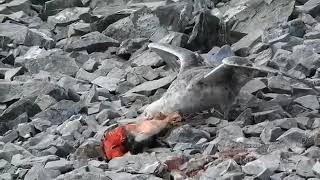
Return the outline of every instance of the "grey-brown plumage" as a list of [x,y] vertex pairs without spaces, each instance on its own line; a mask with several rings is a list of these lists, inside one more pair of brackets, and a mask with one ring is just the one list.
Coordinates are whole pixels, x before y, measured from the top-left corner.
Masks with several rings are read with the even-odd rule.
[[186,49],[165,44],[157,43],[150,43],[149,48],[158,53],[168,65],[177,70],[179,67],[179,72],[176,79],[172,83],[164,95],[158,100],[150,104],[145,110],[142,115],[148,117],[153,117],[154,114],[160,112],[165,114],[173,112],[178,112],[182,114],[199,112],[204,110],[208,110],[212,108],[218,109],[226,115],[227,115],[231,106],[243,85],[244,85],[254,76],[255,72],[259,71],[259,68],[251,67],[251,62],[244,58],[238,57],[229,57],[223,60],[223,63],[215,68],[211,68],[207,66],[203,65],[198,55]]

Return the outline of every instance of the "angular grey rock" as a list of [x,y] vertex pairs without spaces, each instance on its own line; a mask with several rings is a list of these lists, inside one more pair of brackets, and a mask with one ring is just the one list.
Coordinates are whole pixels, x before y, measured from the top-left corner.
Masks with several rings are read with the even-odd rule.
[[35,134],[35,130],[33,126],[32,125],[28,123],[29,124],[25,123],[20,123],[22,124],[18,124],[17,129],[17,130],[19,134],[19,136],[23,137],[24,138],[28,138],[34,135]]
[[13,80],[14,77],[20,75],[22,75],[25,71],[26,70],[22,67],[17,67],[19,68],[14,68],[10,69],[5,72],[5,76],[4,74],[6,80]]
[[100,32],[104,30],[110,23],[110,19],[114,21],[118,20],[130,15],[136,8],[125,9],[126,6],[125,6],[128,1],[123,0],[115,1],[108,1],[92,0],[88,2],[88,0],[82,0],[83,5],[88,5],[92,10],[92,14],[95,16],[102,17],[103,20],[97,22],[97,24],[99,28],[98,28]]
[[14,100],[20,99],[21,96],[20,95],[22,91],[21,86],[24,83],[20,82],[15,81],[11,82],[0,82],[1,86],[0,87],[0,93],[1,91],[0,98],[0,102],[3,103],[8,102]]
[[262,90],[267,87],[265,83],[259,79],[254,79],[250,81],[242,87],[241,92],[252,94],[258,92],[256,91]]
[[[307,44],[311,41],[312,44],[312,40],[306,40],[305,45],[299,45],[294,47],[292,55],[290,56],[291,62],[292,60],[295,62],[295,66],[294,69],[298,71],[300,71],[307,76],[312,76],[315,70],[320,66],[319,63],[320,56],[316,53],[317,51],[313,45],[311,44]],[[314,44],[315,46],[317,45],[315,44]]]
[[162,38],[159,42],[160,43],[165,43],[180,47],[185,47],[187,44],[189,37],[189,36],[183,33],[176,32],[172,31],[172,33],[170,30],[169,34]]
[[281,141],[286,143],[291,146],[306,147],[311,146],[313,143],[310,138],[308,132],[297,128],[293,128],[287,131],[279,137],[278,136],[277,141]]
[[[277,40],[279,39],[274,40],[277,41],[271,45],[271,49],[272,47],[273,51],[275,51],[279,49],[283,49],[285,50],[292,51],[292,50],[295,46],[303,44],[303,39],[298,37],[292,36],[288,34],[287,33],[287,38],[286,35],[283,39]],[[283,37],[278,37],[281,38]]]
[[245,134],[250,136],[259,137],[262,132],[267,124],[270,122],[267,121],[266,121],[252,125],[248,125],[243,128],[244,135]]
[[150,95],[151,92],[162,87],[168,86],[176,77],[175,75],[171,75],[160,79],[146,82],[139,85],[133,88],[124,94],[128,95],[132,93],[140,93],[146,95]]
[[306,160],[302,159],[304,160],[299,161],[297,164],[296,168],[297,174],[303,177],[308,178],[316,177],[316,173],[315,175],[312,169],[316,163],[315,160],[311,159],[304,159]]
[[267,155],[264,155],[255,160],[248,163],[244,166],[243,166],[242,170],[246,173],[254,175],[258,175],[258,174],[266,169],[268,169],[272,172],[276,171],[279,168],[280,164],[280,151],[274,151]]
[[72,0],[68,1],[58,0],[49,0],[45,2],[44,7],[44,11],[43,13],[47,16],[55,15],[56,14],[62,10],[68,8],[75,7],[79,7],[83,5],[81,1],[82,0]]
[[32,155],[31,153],[22,147],[11,143],[6,143],[0,151],[0,158],[12,163],[12,158],[14,155],[18,155],[27,157],[31,157]]
[[103,110],[99,113],[96,115],[96,118],[100,124],[104,122],[109,119],[114,119],[118,117],[120,117],[120,115],[117,111],[110,109],[105,109]]
[[90,8],[86,7],[73,7],[71,8],[67,8],[57,14],[53,16],[49,16],[47,22],[52,25],[54,26],[58,25],[59,26],[63,26],[71,24],[81,19],[85,18],[85,16],[89,16],[88,15]]
[[211,14],[212,13],[208,10],[198,13],[200,14],[195,17],[195,24],[194,26],[191,34],[188,41],[187,48],[191,50],[201,50],[206,52],[210,50],[213,46],[218,44],[219,43],[219,39],[218,34],[222,32],[219,32],[219,28],[220,19],[217,17]]
[[229,57],[234,56],[234,52],[233,54],[231,47],[229,45],[225,45],[223,46],[216,51],[218,52],[213,52],[215,51],[215,47],[210,50],[205,56],[205,61],[210,65],[213,67],[215,67],[220,64],[221,64],[223,59]]
[[51,178],[48,173],[47,171],[49,170],[44,169],[44,167],[40,165],[36,165],[32,167],[25,176],[24,179],[27,180],[33,180],[35,179],[40,180],[45,179],[49,179]]
[[93,72],[97,69],[99,65],[97,61],[94,59],[88,59],[87,61],[83,63],[82,68],[87,71],[89,72]]
[[280,49],[278,49],[272,59],[272,63],[273,61],[280,69],[281,70],[288,70],[294,67],[294,63],[290,58],[290,56],[291,52],[286,50]]
[[88,81],[90,82],[99,77],[99,75],[94,73],[90,73],[85,70],[82,68],[80,68],[76,75],[76,78],[82,80]]
[[88,162],[88,165],[91,166],[105,170],[109,169],[108,168],[108,164],[102,161],[92,160]]
[[245,174],[252,175],[256,176],[266,170],[268,168],[266,168],[262,166],[257,166],[253,163],[249,163],[251,162],[247,163],[244,167],[243,165],[242,170]]
[[241,179],[245,176],[244,175],[241,171],[241,167],[233,160],[226,160],[215,166],[209,166],[205,172],[200,176],[200,180],[206,180],[218,178],[225,179]]
[[79,37],[74,37],[70,38],[70,39],[65,47],[66,51],[76,51],[87,50],[89,54],[90,53],[97,51],[103,51],[107,49],[108,47],[113,46],[119,46],[119,42],[96,31],[87,34],[78,38]]
[[121,42],[127,39],[142,38],[150,38],[155,31],[159,28],[160,28],[160,22],[159,18],[155,15],[151,14],[151,10],[147,8],[143,8],[135,12],[129,17],[128,17],[121,19],[114,23],[108,26],[103,32],[105,35],[117,40]]
[[172,146],[178,143],[188,143],[195,144],[202,138],[210,139],[210,136],[207,132],[200,130],[194,128],[189,125],[185,125],[183,126],[182,126],[173,130],[164,141],[170,145]]
[[22,11],[26,12],[27,13],[31,13],[31,2],[28,0],[14,0],[10,1],[5,1],[8,2],[0,5],[1,13],[8,14],[15,12]]
[[6,37],[13,40],[14,43],[19,44],[24,44],[25,40],[27,35],[28,29],[26,26],[10,23],[0,23],[0,31],[1,37]]
[[307,96],[303,96],[296,99],[293,101],[303,106],[304,107],[308,108],[312,110],[318,110],[320,106],[319,103],[317,96],[313,95],[305,95]]
[[276,139],[284,133],[284,131],[279,127],[275,127],[271,125],[270,125],[266,127],[265,128],[262,132],[260,136],[261,140],[266,144],[268,144],[268,143],[276,141]]
[[313,32],[309,32],[304,35],[304,38],[307,39],[319,39],[320,37],[320,32],[318,31],[311,31]]
[[75,23],[70,25],[68,31],[68,37],[75,36],[79,36],[89,33],[91,30],[92,29],[90,23],[77,22]]
[[143,77],[144,78],[149,81],[156,79],[159,77],[159,72],[157,70],[153,69],[149,66],[137,66],[139,67],[134,67],[133,69],[134,73],[138,75]]
[[255,113],[253,113],[253,118],[255,123],[258,123],[263,122],[267,120],[271,121],[277,119],[286,118],[288,117],[288,113],[287,113],[282,109],[277,109],[273,110],[269,110]]
[[[260,2],[256,2],[242,3],[237,4],[235,3],[232,7],[228,9],[224,15],[225,16],[225,20],[232,29],[230,30],[236,32],[244,33],[248,34],[248,33],[261,31],[275,24],[280,22],[287,21],[293,10],[295,2],[294,0],[286,0],[284,1],[270,1],[269,3],[265,1]],[[255,16],[250,16],[250,14],[255,14]],[[270,16],[271,13],[275,16]],[[234,26],[232,27],[232,23]]]
[[274,76],[268,79],[268,88],[270,88],[273,92],[284,93],[291,93],[292,89],[292,88],[289,82],[281,76]]
[[320,4],[320,2],[317,0],[310,0],[308,1],[303,5],[298,8],[298,10],[305,13],[310,14],[315,17],[319,12]]
[[43,48],[50,49],[55,47],[55,41],[51,37],[44,33],[38,30],[34,29],[28,29],[25,40],[24,45],[29,46],[40,46],[38,47]]
[[[244,56],[248,56],[250,52],[250,50],[256,43],[261,37],[261,34],[259,33],[250,33],[242,38],[237,42],[233,44],[232,45],[232,51],[239,55]],[[253,32],[255,32],[254,30]]]
[[53,124],[51,125],[57,125],[62,123],[73,115],[77,114],[80,110],[80,106],[79,104],[72,101],[66,100],[62,100],[57,103],[44,111],[41,112],[37,114],[32,118],[33,120],[39,118],[44,120],[49,121]]
[[1,138],[0,137],[0,141],[5,143],[12,142],[17,139],[18,139],[18,132],[15,130],[8,130],[10,131],[5,132]]
[[[109,165],[109,169],[115,171],[124,171],[130,173],[151,174],[159,175],[163,173],[164,169],[163,165],[156,157],[156,156],[145,153],[142,154],[125,156],[124,156],[112,159],[108,164]],[[141,158],[143,158],[143,161],[141,161]]]
[[100,76],[98,77],[92,81],[92,83],[104,88],[108,90],[109,91],[110,91],[114,92],[117,88],[117,86],[120,81],[120,79],[114,78],[110,78],[102,76]]
[[39,73],[41,70],[44,71],[55,73],[57,72],[60,73],[67,75],[74,76],[77,72],[79,69],[78,65],[76,64],[75,60],[67,56],[66,53],[59,49],[53,49],[48,51],[47,52],[47,53],[39,55],[40,56],[32,56],[24,59],[24,62],[21,62],[26,69],[28,69],[29,72],[34,73]]
[[0,173],[4,173],[8,171],[9,170],[11,165],[10,164],[9,162],[3,159],[1,159],[0,162]]
[[203,152],[203,155],[214,155],[218,150],[215,144],[209,143],[208,144],[208,145]]
[[306,25],[304,23],[302,19],[298,18],[299,19],[295,19],[288,22],[289,30],[290,35],[302,38],[302,36],[303,38],[306,30]]
[[147,66],[158,67],[164,63],[164,62],[161,57],[154,52],[152,52],[149,50],[147,50],[135,56],[130,57],[130,61],[132,62],[132,65],[137,66]]
[[54,155],[44,156],[39,157],[31,156],[27,156],[20,154],[14,154],[16,155],[12,156],[11,164],[13,164],[13,165],[21,168],[25,168],[29,169],[33,166],[39,164],[44,164],[49,161],[54,161],[58,159],[58,157]]
[[312,168],[313,172],[317,174],[318,175],[320,175],[320,165],[319,161],[317,161]]
[[50,127],[52,123],[50,121],[41,119],[40,118],[36,118],[34,119],[33,119],[31,123],[33,124],[36,129],[40,131],[44,131],[49,127]]
[[306,179],[294,174],[291,174],[283,178],[283,180],[304,180]]
[[79,130],[82,125],[81,124],[81,119],[83,122],[83,120],[82,116],[78,115],[74,115],[76,116],[73,116],[69,119],[64,122],[62,123],[64,124],[62,124],[56,128],[57,130],[62,136],[73,135],[74,132]]
[[[73,158],[76,159],[81,160],[96,159],[100,158],[104,160],[105,156],[102,149],[101,139],[103,136],[99,138],[90,138],[86,140],[78,147],[73,155]],[[103,133],[105,132],[103,129]]]
[[271,180],[281,180],[287,176],[287,173],[283,172],[279,173],[277,173],[271,176],[270,177]]
[[46,162],[45,169],[55,170],[59,170],[62,174],[63,173],[67,172],[73,169],[73,163],[70,161],[64,160],[66,159],[62,159],[55,161],[51,161],[47,163]]
[[56,104],[57,103],[56,99],[49,95],[39,95],[35,101],[35,104],[38,105],[41,110],[45,110],[46,109],[52,105]]
[[10,173],[2,173],[4,174],[0,175],[0,179],[3,180],[12,180],[12,177]]
[[313,146],[309,148],[302,154],[305,156],[310,158],[315,159],[320,155],[320,148],[315,146]]
[[285,119],[280,119],[272,121],[274,122],[272,123],[276,125],[275,126],[282,128],[280,129],[288,130],[292,128],[294,128],[298,127],[298,124],[296,118],[283,118]]
[[308,39],[310,40],[306,40],[303,42],[303,46],[304,45],[308,46],[306,47],[309,48],[309,52],[311,50],[316,53],[319,53],[320,51],[320,45],[319,47],[320,43],[320,40],[318,39]]
[[34,103],[35,98],[24,98],[14,103],[3,112],[0,116],[0,124],[5,122],[7,127],[12,128],[20,122],[15,120],[19,115],[20,115],[26,112],[29,115],[27,116],[32,116],[41,111],[41,109],[36,105]]
[[135,39],[130,39],[126,40],[121,43],[118,52],[117,50],[117,55],[122,56],[128,56],[130,57],[134,52],[142,47],[143,47],[144,44],[148,42],[148,39],[146,38],[137,38]]

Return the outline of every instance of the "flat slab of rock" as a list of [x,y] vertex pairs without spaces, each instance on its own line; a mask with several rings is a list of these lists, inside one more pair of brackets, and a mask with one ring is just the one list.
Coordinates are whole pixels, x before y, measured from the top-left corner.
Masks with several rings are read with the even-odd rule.
[[66,46],[66,51],[76,51],[87,50],[90,54],[90,52],[103,51],[107,49],[108,47],[113,46],[119,46],[119,42],[116,40],[104,35],[105,34],[103,34],[96,31],[94,32],[92,32],[80,37],[81,38],[70,38],[70,40]]
[[120,79],[116,78],[109,78],[104,76],[100,76],[98,77],[92,81],[92,83],[104,88],[108,90],[109,91],[110,91],[114,92],[117,88],[119,86],[117,86],[120,81]]
[[314,16],[318,15],[320,6],[320,1],[318,0],[310,0],[308,1],[303,5],[298,8],[299,11],[310,14],[313,16]]
[[318,110],[319,108],[319,102],[317,96],[313,95],[305,95],[307,96],[303,96],[296,99],[293,101],[303,106],[304,107],[314,110]]
[[35,115],[33,118],[34,119],[40,118],[41,119],[50,121],[53,125],[57,125],[62,123],[73,115],[77,114],[80,110],[80,106],[79,104],[72,101],[66,100],[62,100],[57,103],[44,111],[41,112]]
[[70,161],[68,161],[64,159],[62,159],[55,161],[51,161],[46,164],[45,167],[47,169],[55,170],[59,170],[62,173],[66,172],[72,169],[73,167],[73,163]]
[[54,73],[58,72],[63,74],[72,76],[76,75],[77,71],[80,69],[73,58],[67,56],[66,53],[59,49],[53,49],[43,54],[38,56],[34,56],[29,58],[25,58],[24,62],[22,62],[23,65],[29,72],[34,73],[39,73],[41,70]]
[[[266,28],[271,26],[275,23],[282,21],[286,21],[291,14],[294,8],[295,0],[285,0],[281,1],[270,1],[270,3],[260,0],[258,4],[257,1],[242,1],[235,3],[231,3],[236,5],[230,8],[224,15],[227,22],[231,21],[235,22],[235,26],[232,27],[232,31],[250,34],[248,33],[253,32],[260,30],[260,31]],[[270,16],[271,13],[274,16]],[[282,18],[281,20],[278,18]]]
[[[125,156],[112,159],[108,164],[109,165],[109,169],[113,170],[117,170],[124,171],[130,173],[152,174],[162,173],[161,172],[161,167],[163,166],[156,157],[156,156],[145,153],[144,154],[132,155],[127,155]],[[140,160],[143,159],[143,161]]]
[[64,25],[68,25],[79,20],[81,15],[87,14],[89,12],[90,8],[86,7],[72,7],[74,8],[69,8],[65,9],[57,14],[53,16],[49,16],[48,19],[48,23],[54,25],[59,25],[63,26]]
[[0,36],[5,37],[12,39],[14,43],[19,44],[24,44],[25,40],[27,35],[28,29],[26,26],[10,23],[0,23]]
[[137,93],[148,94],[152,91],[156,90],[162,87],[169,85],[176,77],[175,75],[171,75],[157,80],[152,81],[148,81],[137,86],[125,93],[125,95],[130,95],[132,93]]
[[67,8],[76,7],[82,6],[82,1],[80,0],[70,0],[66,1],[62,0],[50,0],[45,2],[44,11],[44,13],[48,16],[50,16],[56,14],[62,10]]
[[154,52],[147,50],[138,55],[134,56],[132,56],[130,60],[134,66],[151,66],[156,67],[164,63],[161,57]]

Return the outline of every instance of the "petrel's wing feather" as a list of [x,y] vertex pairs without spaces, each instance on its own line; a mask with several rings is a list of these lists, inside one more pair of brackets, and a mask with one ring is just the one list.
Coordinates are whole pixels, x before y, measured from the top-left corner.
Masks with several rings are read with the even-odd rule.
[[193,52],[184,48],[178,47],[163,43],[150,43],[148,46],[151,50],[157,53],[173,70],[177,71],[182,72],[188,68],[198,66],[200,63],[198,58],[196,54]]

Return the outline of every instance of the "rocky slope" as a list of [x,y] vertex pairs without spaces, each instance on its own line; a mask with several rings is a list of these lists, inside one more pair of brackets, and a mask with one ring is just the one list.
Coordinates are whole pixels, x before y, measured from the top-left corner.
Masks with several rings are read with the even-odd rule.
[[[66,179],[102,180],[139,179],[151,180],[164,179],[198,179],[202,180],[217,179],[235,179],[288,180],[304,179],[313,180],[320,179],[320,135],[319,90],[314,90],[320,83],[320,0],[152,0],[0,0],[0,179],[6,180],[17,179],[33,180]],[[207,60],[229,56],[234,53],[238,56],[246,57],[256,64],[268,66],[281,70],[298,79],[302,79],[313,86],[308,86],[300,81],[280,75],[261,74],[243,87],[228,119],[222,119],[219,115],[202,113],[185,118],[185,122],[171,130],[162,140],[169,146],[161,146],[137,155],[126,155],[108,162],[104,160],[101,149],[101,139],[104,132],[118,124],[134,122],[145,106],[159,98],[174,79],[176,74],[170,70],[159,56],[147,48],[148,42],[162,42],[186,48],[199,53]],[[219,48],[226,44],[231,45],[233,53],[226,53]]]

